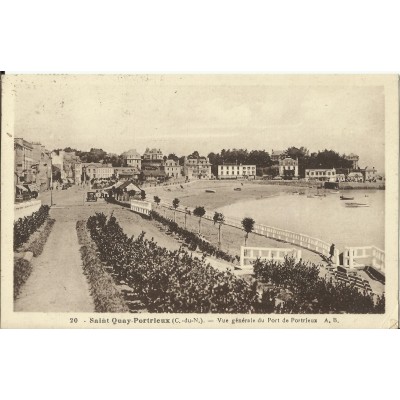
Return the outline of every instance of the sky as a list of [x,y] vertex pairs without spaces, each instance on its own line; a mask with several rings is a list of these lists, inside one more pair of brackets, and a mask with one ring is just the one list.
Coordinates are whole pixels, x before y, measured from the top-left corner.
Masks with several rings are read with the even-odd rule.
[[341,153],[354,153],[360,156],[360,167],[373,166],[384,173],[384,136],[385,102],[383,86],[363,85],[343,82],[339,85],[321,77],[305,84],[303,79],[288,81],[249,75],[228,76],[190,75],[149,76],[141,75],[90,75],[50,75],[38,76],[22,75],[15,78],[15,136],[43,143],[49,150],[68,147],[85,150],[95,147],[116,154],[135,148],[142,154],[147,147],[159,148],[166,154],[188,155],[196,150],[202,155],[230,148],[242,148],[262,150],[283,150],[291,146],[308,148],[310,152],[327,149],[333,149]]

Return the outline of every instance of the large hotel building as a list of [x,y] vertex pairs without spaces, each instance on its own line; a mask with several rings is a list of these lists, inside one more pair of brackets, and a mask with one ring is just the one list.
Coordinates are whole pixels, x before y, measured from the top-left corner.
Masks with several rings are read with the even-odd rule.
[[256,173],[256,165],[228,164],[224,164],[222,165],[218,165],[218,179],[255,179]]

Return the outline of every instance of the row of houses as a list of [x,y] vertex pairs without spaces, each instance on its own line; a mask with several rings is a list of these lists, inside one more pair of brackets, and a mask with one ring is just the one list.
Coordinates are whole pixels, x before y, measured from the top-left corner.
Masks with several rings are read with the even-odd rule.
[[359,156],[352,153],[345,158],[352,162],[352,168],[305,169],[304,176],[299,177],[299,164],[298,159],[293,159],[289,157],[282,157],[279,151],[279,157],[275,153],[275,157],[278,161],[278,165],[279,177],[283,179],[298,179],[303,178],[308,181],[312,180],[332,182],[372,182],[383,179],[377,173],[377,171],[374,167],[361,169],[358,164]]
[[52,159],[50,151],[46,150],[45,146],[37,142],[29,142],[22,138],[14,138],[14,184],[15,192],[27,190],[24,186],[29,185],[35,188],[35,191],[42,191],[50,189],[52,169]]
[[171,159],[165,159],[160,149],[147,149],[143,156],[138,153],[134,148],[122,154],[126,161],[126,167],[114,167],[110,164],[94,163],[79,163],[75,164],[75,183],[80,184],[86,181],[94,179],[107,179],[111,178],[120,179],[129,179],[147,181],[156,181],[165,180],[169,178],[202,179],[208,179],[212,178],[211,167],[208,157],[185,157],[181,166],[178,161]]
[[[155,148],[151,149],[147,148],[142,156],[134,148],[122,154],[126,162],[126,167],[114,167],[110,164],[98,163],[82,163],[79,157],[74,152],[58,151],[49,152],[41,143],[31,143],[21,138],[16,138],[14,142],[15,162],[15,184],[36,184],[41,191],[50,188],[52,171],[59,171],[59,181],[79,184],[95,179],[108,179],[112,178],[121,180],[162,181],[170,178],[191,180],[196,179],[255,179],[257,172],[257,166],[229,163],[218,165],[216,178],[212,173],[211,169],[212,165],[207,157],[201,156],[196,157],[192,156],[184,157],[182,166],[177,159],[166,159],[161,150]],[[376,180],[380,178],[374,168],[360,169],[358,165],[359,157],[352,153],[347,157],[352,163],[353,168],[345,170],[341,169],[305,169],[305,176],[299,176],[299,161],[287,156],[285,152],[272,150],[271,157],[276,164],[276,172],[281,179],[300,179],[336,182],[347,181],[354,181],[363,182]]]

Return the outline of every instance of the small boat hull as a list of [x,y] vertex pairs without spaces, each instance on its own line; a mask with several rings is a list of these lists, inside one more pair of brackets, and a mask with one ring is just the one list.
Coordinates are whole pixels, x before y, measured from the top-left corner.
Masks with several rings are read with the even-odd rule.
[[216,193],[216,191],[215,190],[207,189],[204,191],[207,193]]
[[345,203],[346,207],[354,208],[363,207],[369,207],[369,205],[368,204],[360,203]]
[[354,200],[354,197],[350,197],[340,196],[340,200]]

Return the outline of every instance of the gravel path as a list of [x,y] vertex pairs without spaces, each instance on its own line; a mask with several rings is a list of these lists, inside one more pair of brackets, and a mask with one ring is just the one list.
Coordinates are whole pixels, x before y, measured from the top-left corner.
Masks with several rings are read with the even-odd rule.
[[54,209],[51,216],[56,219],[55,224],[46,244],[43,252],[37,259],[33,258],[33,272],[23,287],[19,296],[14,305],[15,311],[32,312],[94,312],[94,304],[89,292],[89,288],[86,278],[83,273],[78,241],[76,231],[76,221],[72,219],[67,220],[64,216],[62,210]]

